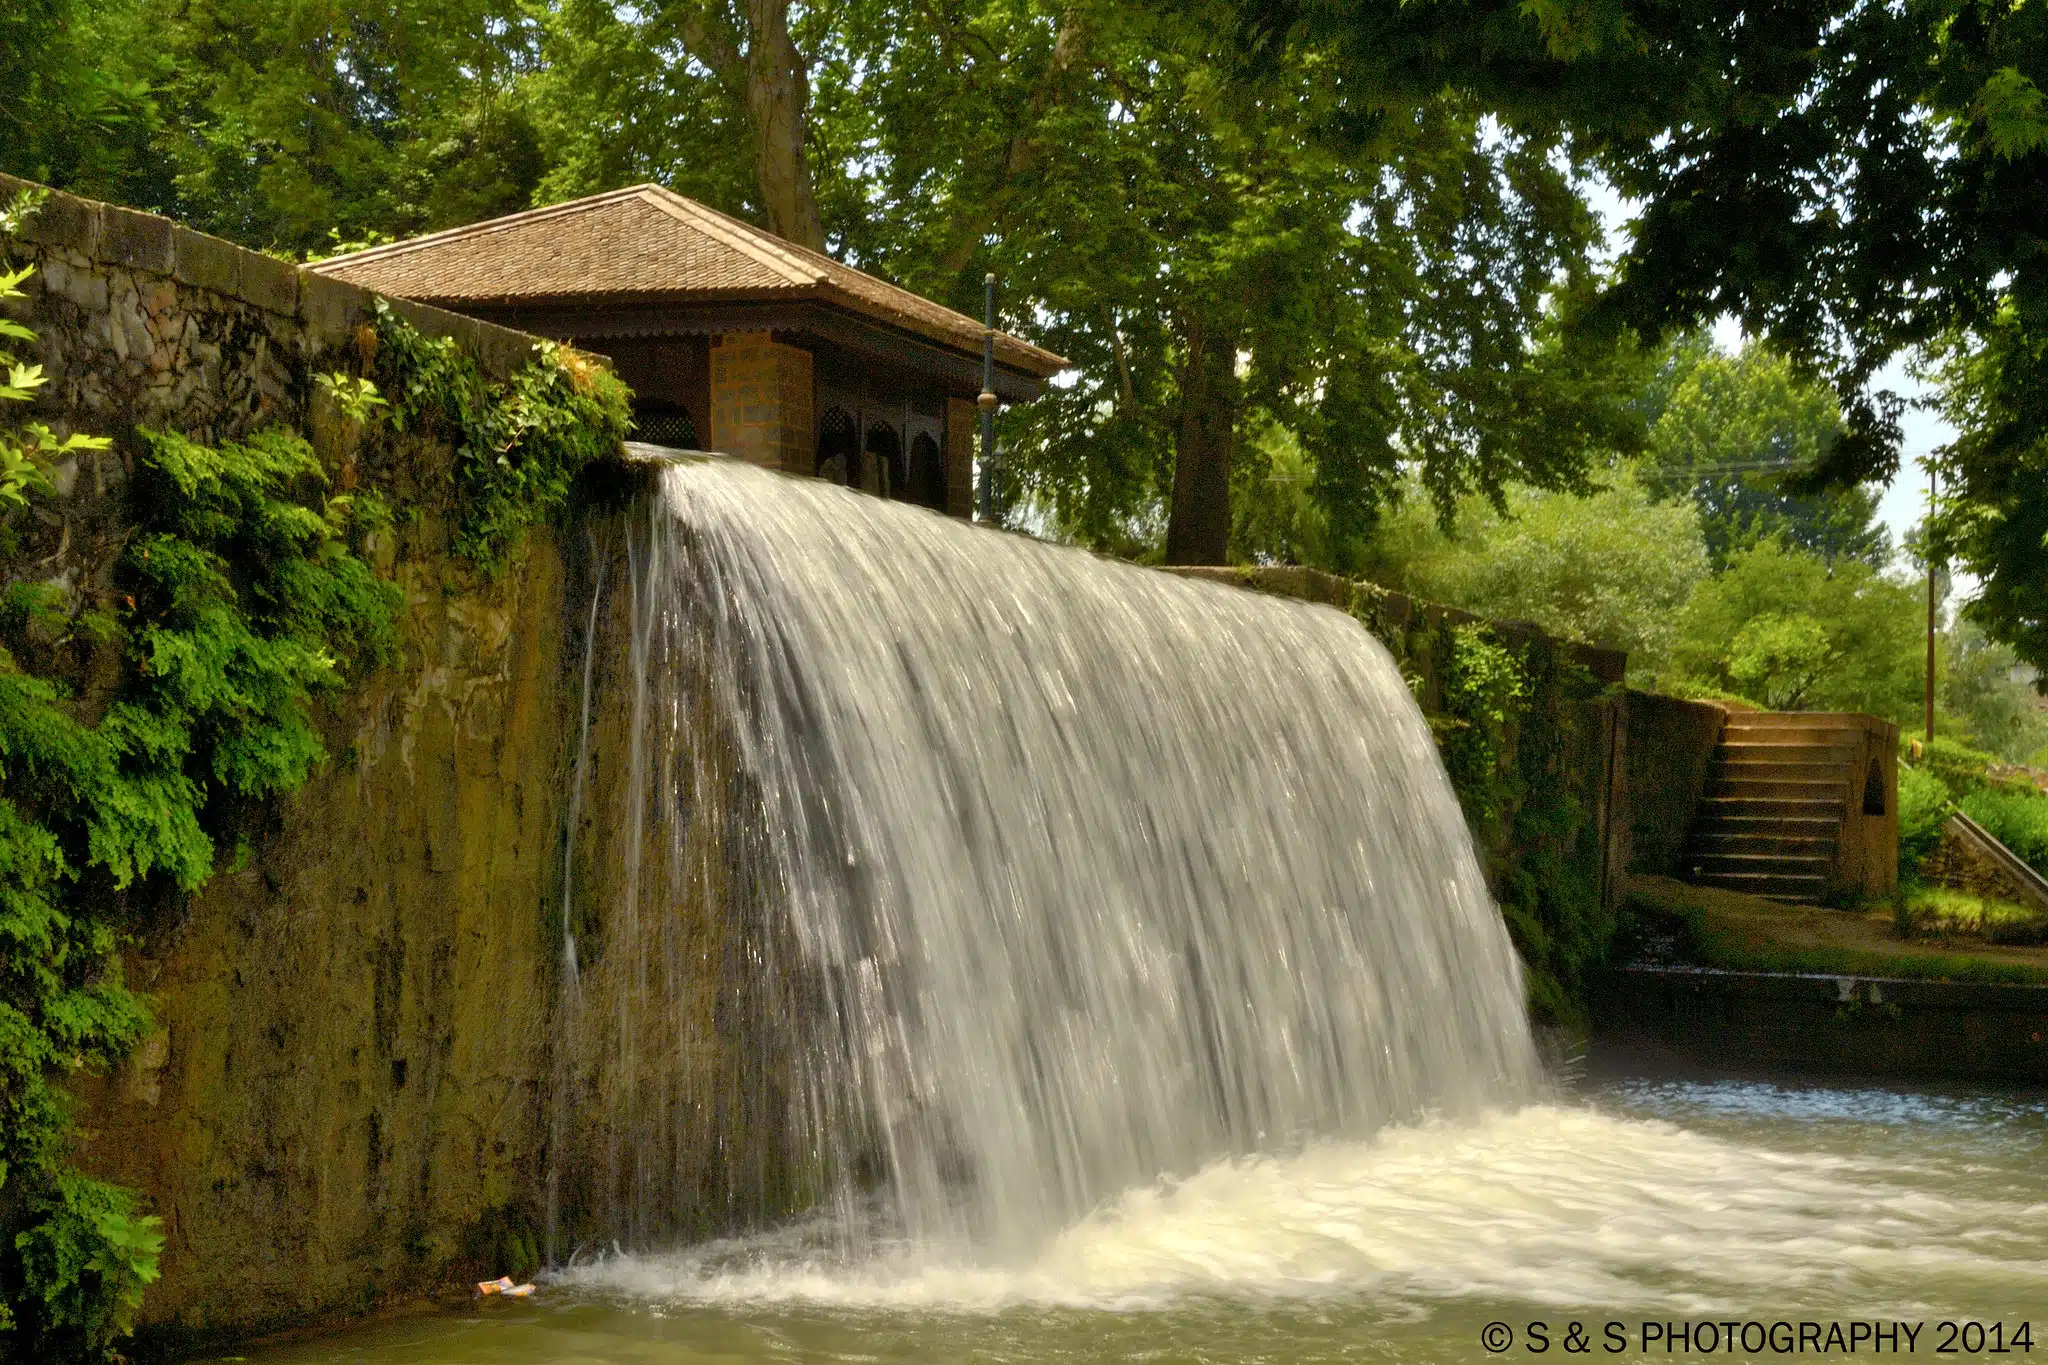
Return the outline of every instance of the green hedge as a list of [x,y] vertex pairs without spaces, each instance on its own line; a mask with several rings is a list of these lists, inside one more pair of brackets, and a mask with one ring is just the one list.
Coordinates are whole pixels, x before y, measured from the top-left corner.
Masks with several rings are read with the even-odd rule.
[[1987,789],[1970,792],[1958,803],[1964,813],[2036,870],[2048,876],[2048,795]]
[[1926,857],[1939,845],[1943,828],[1953,808],[1950,790],[1938,777],[1922,768],[1899,764],[1899,874],[1902,879],[1913,879]]

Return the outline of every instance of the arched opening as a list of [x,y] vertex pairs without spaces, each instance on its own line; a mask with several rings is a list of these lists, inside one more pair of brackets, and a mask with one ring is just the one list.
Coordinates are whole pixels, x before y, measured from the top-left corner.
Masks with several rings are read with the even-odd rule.
[[928,433],[920,433],[912,443],[909,478],[905,496],[909,501],[943,512],[946,502],[945,470],[938,444]]
[[902,444],[896,429],[887,422],[873,421],[868,424],[865,447],[867,462],[872,470],[872,477],[861,485],[885,497],[902,496],[907,484]]
[[655,400],[636,405],[633,414],[633,439],[656,445],[687,450],[700,449],[699,438],[691,413],[682,405]]
[[862,472],[857,427],[851,414],[840,406],[830,406],[822,414],[815,472],[817,476],[842,485],[859,486]]
[[1879,762],[1873,758],[1869,764],[1863,796],[1862,810],[1865,815],[1884,815],[1886,811],[1884,778]]

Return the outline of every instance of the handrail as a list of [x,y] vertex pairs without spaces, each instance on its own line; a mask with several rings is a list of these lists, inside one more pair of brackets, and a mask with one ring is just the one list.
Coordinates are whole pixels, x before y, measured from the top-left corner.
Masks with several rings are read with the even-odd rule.
[[2048,879],[1961,811],[1950,816],[1950,822],[2029,892],[2040,910],[2048,911]]

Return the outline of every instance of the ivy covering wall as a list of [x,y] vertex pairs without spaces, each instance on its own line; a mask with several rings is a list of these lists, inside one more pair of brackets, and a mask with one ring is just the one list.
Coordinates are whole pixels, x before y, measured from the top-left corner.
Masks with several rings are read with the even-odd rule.
[[[338,410],[345,454],[336,470],[293,425],[206,444],[176,432],[139,428],[128,446],[125,528],[103,592],[73,592],[39,580],[0,521],[9,573],[0,609],[0,1358],[55,1362],[107,1358],[128,1331],[156,1270],[163,1234],[140,1195],[77,1170],[70,1078],[117,1065],[153,1029],[149,1001],[123,978],[122,950],[247,856],[266,803],[295,791],[330,762],[321,722],[327,708],[391,657],[401,599],[373,570],[369,541],[410,511],[377,477],[379,442],[427,438],[448,447],[452,550],[486,577],[516,558],[525,531],[563,505],[578,469],[622,440],[629,419],[625,386],[586,358],[547,345],[505,381],[491,380],[452,340],[428,338],[383,308],[341,370],[300,372],[296,411]],[[57,443],[42,428],[0,419],[19,458],[7,518],[30,514],[48,490]],[[17,360],[11,397],[29,398],[41,375]],[[34,330],[15,321],[7,338],[32,347]]]

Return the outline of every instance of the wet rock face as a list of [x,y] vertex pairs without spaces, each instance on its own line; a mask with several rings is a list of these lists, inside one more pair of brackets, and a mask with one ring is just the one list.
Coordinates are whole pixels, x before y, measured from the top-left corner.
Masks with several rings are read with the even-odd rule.
[[[546,1084],[558,936],[550,926],[561,881],[562,777],[577,676],[562,663],[572,589],[556,533],[535,534],[518,562],[488,583],[448,555],[454,451],[432,437],[354,431],[317,395],[314,375],[360,369],[368,295],[149,216],[54,194],[6,254],[37,269],[10,313],[40,333],[32,356],[50,375],[35,414],[58,430],[109,435],[115,444],[56,470],[57,491],[5,523],[0,559],[10,583],[48,583],[71,618],[119,605],[114,566],[130,533],[130,479],[142,429],[170,429],[212,443],[283,423],[308,434],[340,488],[373,481],[392,502],[398,524],[372,538],[367,557],[403,591],[400,657],[321,717],[331,763],[297,795],[262,814],[239,867],[230,848],[202,894],[141,912],[126,971],[150,999],[161,1029],[112,1075],[76,1077],[84,1166],[144,1192],[166,1226],[162,1271],[142,1310],[147,1329],[174,1341],[328,1318],[466,1279],[534,1268],[544,1179]],[[25,666],[64,680],[90,716],[119,680],[119,648],[47,625],[12,643]],[[500,375],[529,350],[531,338],[407,307],[417,326],[446,326]]]
[[431,559],[396,564],[406,595],[404,665],[381,675],[330,719],[331,769],[276,812],[249,865],[222,875],[129,959],[132,980],[152,995],[162,1032],[88,1097],[86,1161],[102,1174],[148,1191],[167,1226],[164,1278],[145,1304],[149,1322],[188,1331],[231,1333],[362,1309],[383,1298],[484,1275],[483,1261],[530,1252],[542,1181],[544,1093],[554,966],[544,907],[558,874],[559,767],[566,704],[560,667],[563,569],[551,543],[538,542],[519,572],[490,590],[444,598]]

